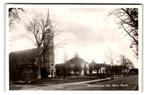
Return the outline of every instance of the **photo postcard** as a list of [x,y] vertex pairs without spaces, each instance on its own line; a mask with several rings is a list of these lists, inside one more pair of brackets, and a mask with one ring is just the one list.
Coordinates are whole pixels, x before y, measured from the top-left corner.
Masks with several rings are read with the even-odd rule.
[[6,50],[7,60],[6,69],[7,73],[6,78],[6,88],[9,90],[49,90],[61,90],[90,91],[132,91],[138,91],[141,89],[142,69],[141,71],[142,65],[141,59],[142,55],[142,5],[136,4],[132,5],[94,4],[6,4]]

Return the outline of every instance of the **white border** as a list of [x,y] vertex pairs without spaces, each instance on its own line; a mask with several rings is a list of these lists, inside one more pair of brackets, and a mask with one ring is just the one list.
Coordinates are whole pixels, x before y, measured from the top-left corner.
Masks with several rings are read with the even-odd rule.
[[[56,91],[49,91],[51,90],[47,91],[36,91],[38,92],[30,91],[25,92],[27,91],[19,91],[21,90],[15,91],[9,91],[9,80],[8,81],[7,79],[9,79],[9,74],[8,70],[6,70],[6,91],[8,93],[13,93],[15,95],[15,94],[17,95],[19,94],[24,95],[30,93],[38,94],[38,95],[50,93],[51,94],[66,94],[64,93],[68,94],[82,94],[84,93],[85,95],[85,90],[84,92],[82,91],[79,92],[78,90],[78,93],[77,92],[65,91],[60,91],[54,90]],[[142,64],[142,44],[141,45],[142,41],[142,33],[139,34],[141,34],[139,38],[139,42],[140,42],[139,48],[141,49],[139,52],[140,53],[139,58],[139,62],[137,63]],[[132,91],[121,91],[117,92],[119,91],[115,92],[115,94],[113,95],[118,94],[125,94],[127,92],[127,94],[136,93],[140,93],[142,88],[139,86],[140,91],[139,89],[139,91],[134,91],[136,92]],[[103,91],[99,91],[99,90],[97,91],[86,91],[86,94],[98,94],[96,93],[103,94],[108,94],[111,92],[109,91],[106,92],[105,90]],[[8,38],[7,36],[6,43],[7,43],[6,46],[6,68],[8,68],[8,63],[9,63],[8,59],[9,61],[8,55],[9,57],[9,52],[7,52],[8,50]],[[142,84],[142,77],[140,75],[142,75],[142,65],[139,67],[140,73],[139,71],[139,81],[140,79],[139,84],[139,85]],[[140,27],[139,31],[142,31],[142,15],[143,14],[139,14],[141,18],[139,18],[139,27]],[[8,27],[8,23],[7,22],[6,30],[7,30],[6,34],[8,37],[9,33],[8,35],[8,29],[7,31]],[[140,11],[140,13],[142,13],[142,7],[138,7]],[[14,5],[16,8],[16,6],[20,7],[18,6],[22,7],[22,5]],[[124,7],[123,5],[119,5],[118,7]],[[44,7],[47,5],[43,6],[45,5],[41,6],[38,7]],[[67,6],[69,7],[73,7],[71,6],[66,5],[67,8]],[[93,4],[91,7],[95,7]],[[108,5],[105,6],[108,8]],[[8,22],[8,19],[5,21]],[[30,5],[31,7],[33,6],[31,5]],[[78,8],[79,6],[79,5],[77,6]],[[117,6],[115,5],[114,5],[115,7]],[[132,8],[134,6],[133,4]],[[127,6],[129,5],[124,5]],[[139,5],[134,5],[137,6]],[[57,6],[52,6],[55,7]],[[110,91],[113,92],[115,91]],[[77,5],[73,5],[75,6]],[[26,7],[28,7],[27,5]],[[36,5],[35,7],[37,7]],[[103,5],[102,7],[104,7]],[[83,8],[83,5],[82,6]],[[8,6],[7,7],[8,9]],[[7,16],[7,13],[6,14]],[[24,93],[21,93],[22,92]],[[122,93],[119,93],[120,92]]]

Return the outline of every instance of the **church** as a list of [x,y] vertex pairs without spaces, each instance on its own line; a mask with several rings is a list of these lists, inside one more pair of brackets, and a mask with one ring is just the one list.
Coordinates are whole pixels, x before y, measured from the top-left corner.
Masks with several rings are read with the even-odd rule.
[[[51,77],[55,77],[55,70],[54,53],[54,32],[52,30],[52,26],[49,14],[49,11],[48,11],[45,22],[44,34],[41,35],[43,35],[43,39],[42,41],[43,43],[41,47],[40,48],[36,47],[38,48],[29,49],[20,51],[11,52],[9,55],[9,71],[10,81],[17,80],[32,80],[44,78]],[[41,50],[41,55],[40,53]]]

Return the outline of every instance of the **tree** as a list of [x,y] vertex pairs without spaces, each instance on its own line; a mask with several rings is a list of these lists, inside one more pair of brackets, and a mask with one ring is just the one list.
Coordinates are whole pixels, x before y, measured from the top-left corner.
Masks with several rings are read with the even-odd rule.
[[128,68],[134,68],[133,63],[131,60],[123,55],[120,55],[120,60],[121,66],[126,66]]
[[136,56],[138,56],[138,8],[119,8],[121,9],[117,9],[113,12],[111,13],[115,15],[119,18],[119,23],[121,27],[128,35],[132,40],[132,42],[130,46],[130,49],[131,47]]
[[42,61],[43,60],[42,57],[45,52],[46,54],[46,51],[48,47],[49,44],[52,44],[53,47],[54,45],[55,44],[51,43],[53,40],[54,36],[54,32],[52,28],[51,22],[49,18],[49,13],[48,11],[47,19],[45,19],[40,15],[35,16],[32,20],[33,21],[28,22],[30,23],[26,25],[26,30],[32,32],[35,39],[35,42],[34,42],[37,48],[38,52],[37,54],[38,54],[37,62],[38,64],[38,78],[40,78],[40,68],[43,66]]
[[22,8],[9,8],[8,13],[9,11],[9,26],[10,30],[14,29],[17,22],[18,24],[21,20],[20,14],[21,12],[25,12],[26,11]]

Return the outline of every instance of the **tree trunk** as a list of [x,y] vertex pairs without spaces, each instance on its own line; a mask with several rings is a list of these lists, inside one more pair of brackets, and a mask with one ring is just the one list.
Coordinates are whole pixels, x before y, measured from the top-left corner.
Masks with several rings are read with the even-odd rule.
[[41,75],[40,66],[38,65],[37,77],[37,79],[41,79]]
[[41,70],[40,72],[41,64],[41,47],[38,47],[38,56],[37,61],[38,65],[38,69],[37,74],[38,72],[37,79],[41,79]]

